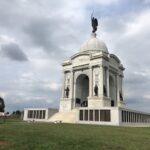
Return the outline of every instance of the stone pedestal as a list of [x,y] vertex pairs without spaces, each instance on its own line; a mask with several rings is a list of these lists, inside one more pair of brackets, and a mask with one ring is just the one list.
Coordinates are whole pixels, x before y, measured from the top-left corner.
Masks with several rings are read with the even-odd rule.
[[125,103],[122,101],[118,101],[118,107],[125,107]]
[[64,98],[60,100],[60,105],[59,109],[60,113],[62,111],[69,111],[73,108],[71,108],[72,104],[72,99],[66,98]]
[[99,97],[93,96],[95,97],[88,98],[88,106],[89,108],[93,108],[96,107],[94,108],[101,107],[110,107],[111,105],[111,103],[110,98],[103,96],[104,97]]

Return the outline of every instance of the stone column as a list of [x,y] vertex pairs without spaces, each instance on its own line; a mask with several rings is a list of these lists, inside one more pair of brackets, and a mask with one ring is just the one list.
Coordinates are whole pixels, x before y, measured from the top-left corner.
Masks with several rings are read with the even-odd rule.
[[103,75],[104,71],[103,66],[100,66],[100,76],[99,89],[99,96],[102,97],[103,97],[104,93],[103,95],[103,90],[104,80]]
[[41,119],[43,119],[43,109],[42,112]]
[[32,110],[32,120],[34,117],[34,110]]
[[123,76],[119,77],[121,78],[121,82],[120,87],[122,93],[122,97],[124,101],[124,94],[123,81]]
[[48,118],[48,109],[46,109],[45,112],[45,120],[49,119]]
[[[29,110],[25,109],[24,112],[24,119],[22,120],[26,120],[29,119],[28,116]],[[32,115],[33,117],[33,112]],[[33,118],[32,116],[31,118]]]
[[71,70],[70,75],[70,90],[69,97],[71,100],[71,106],[72,104],[71,108],[73,108],[74,98],[73,99],[74,95],[73,97],[74,91],[74,75],[73,70]]
[[73,73],[71,69],[70,74],[70,85],[69,94],[69,98],[72,98],[73,97],[72,93],[73,95]]
[[35,119],[37,119],[37,110],[35,110]]
[[120,86],[119,79],[119,75],[117,73],[117,87],[116,85],[117,89],[117,102],[119,105],[120,99]]
[[91,98],[93,95],[93,70],[91,66],[89,69],[89,97]]
[[108,67],[106,73],[107,71],[107,97],[110,97],[109,84],[109,69]]
[[75,72],[74,72],[73,85],[73,97],[74,103],[73,101],[73,106],[75,109],[76,97],[76,85],[75,76]]

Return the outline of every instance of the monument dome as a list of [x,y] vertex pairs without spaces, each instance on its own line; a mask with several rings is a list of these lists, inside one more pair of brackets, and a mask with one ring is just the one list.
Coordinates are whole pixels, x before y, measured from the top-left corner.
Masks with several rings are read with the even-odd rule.
[[96,37],[96,33],[92,33],[91,36],[91,38],[82,44],[80,48],[80,52],[87,51],[93,51],[91,50],[101,51],[107,53],[108,53],[108,50],[106,44],[101,40]]

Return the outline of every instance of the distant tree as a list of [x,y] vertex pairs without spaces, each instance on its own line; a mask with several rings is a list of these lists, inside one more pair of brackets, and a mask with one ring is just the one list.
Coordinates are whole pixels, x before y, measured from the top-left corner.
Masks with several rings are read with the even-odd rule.
[[4,99],[0,97],[0,112],[4,112],[5,105],[4,100]]
[[21,116],[21,111],[20,110],[16,110],[16,115]]
[[9,115],[9,112],[6,112],[6,115]]
[[19,117],[21,117],[21,113],[23,113],[19,110],[15,110],[17,111],[13,111],[11,115],[13,117],[21,118]]
[[15,115],[16,113],[16,111],[14,111],[13,110],[12,115]]

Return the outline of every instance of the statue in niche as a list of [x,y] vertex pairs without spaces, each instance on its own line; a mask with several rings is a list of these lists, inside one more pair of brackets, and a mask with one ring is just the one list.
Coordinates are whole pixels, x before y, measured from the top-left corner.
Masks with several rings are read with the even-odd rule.
[[98,88],[97,83],[94,88],[95,96],[98,96]]
[[107,96],[107,92],[105,84],[103,87],[104,96]]
[[120,95],[120,100],[123,101],[123,97],[121,92],[119,93]]
[[69,96],[69,87],[67,85],[67,88],[65,90],[65,95],[67,99]]
[[5,104],[4,103],[4,99],[0,97],[0,112],[4,112]]
[[98,24],[98,20],[92,16],[94,15],[92,13],[91,18],[91,23],[93,28],[92,32],[95,33],[97,29]]

